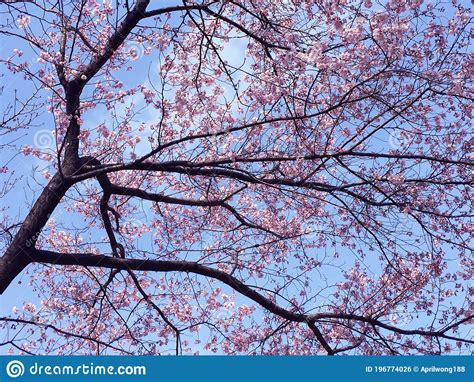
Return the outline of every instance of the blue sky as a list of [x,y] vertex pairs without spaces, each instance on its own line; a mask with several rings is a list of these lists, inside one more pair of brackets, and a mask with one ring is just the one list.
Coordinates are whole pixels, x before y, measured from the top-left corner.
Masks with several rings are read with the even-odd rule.
[[[37,118],[33,129],[35,133],[22,131],[15,135],[0,138],[3,144],[6,139],[15,141],[10,150],[2,151],[0,165],[15,169],[15,176],[19,178],[11,192],[0,200],[0,207],[6,207],[10,216],[24,217],[27,211],[27,205],[32,203],[46,182],[42,174],[43,170],[46,166],[45,162],[31,156],[25,157],[17,154],[18,148],[23,145],[29,145],[38,146],[38,141],[41,137],[36,133],[41,133],[47,144],[52,141],[48,133],[54,130],[51,114],[43,110]],[[13,306],[21,307],[24,301],[33,302],[39,307],[41,298],[49,298],[42,295],[41,287],[34,291],[28,284],[27,270],[17,278],[4,295],[0,296],[0,314],[7,315],[11,313]],[[155,85],[159,82],[156,68],[159,63],[155,52],[148,56],[139,51],[141,59],[134,62],[132,71],[123,71],[121,78],[128,87],[138,84],[148,85],[150,77]],[[21,95],[31,94],[32,88],[30,83],[22,79],[20,75],[13,76],[5,72],[4,66],[0,66],[1,108],[5,106],[16,90]],[[31,60],[32,65],[39,65],[34,54],[26,47],[20,45],[12,39],[7,39],[2,34],[0,42],[0,57],[7,57],[16,47],[23,50],[26,58]],[[238,67],[244,60],[245,42],[241,40],[232,40],[231,44],[226,47],[224,54],[228,61]],[[101,123],[111,123],[111,116],[106,113],[104,108],[84,114],[85,128],[94,127]],[[66,227],[73,224],[85,225],[80,216],[64,211],[60,205],[51,218],[62,222]],[[355,256],[339,246],[328,251],[339,251],[344,254],[340,260],[340,265],[349,268],[355,261]],[[331,267],[323,277],[327,279],[328,284],[340,279],[341,274],[336,267]],[[382,271],[376,257],[367,260],[367,266],[375,273]],[[139,117],[140,121],[147,122],[153,121],[157,116],[146,109]],[[128,102],[134,101],[138,108],[144,104],[142,95],[139,94],[126,101],[124,108]],[[150,148],[144,138],[139,145],[138,153],[145,152]],[[390,137],[386,135],[380,138],[380,145],[386,145],[390,141]],[[150,238],[146,236],[141,239],[140,245],[145,245]],[[180,2],[160,2],[158,6],[175,4]],[[104,236],[104,232],[94,232],[93,235]],[[241,303],[246,300],[238,296],[237,303]],[[233,294],[228,288],[223,288],[225,293]],[[150,206],[145,203],[143,206],[146,210]],[[319,277],[315,272],[314,279]],[[320,252],[315,256],[323,256]],[[456,268],[454,262],[451,267]],[[42,148],[48,150],[47,146]]]

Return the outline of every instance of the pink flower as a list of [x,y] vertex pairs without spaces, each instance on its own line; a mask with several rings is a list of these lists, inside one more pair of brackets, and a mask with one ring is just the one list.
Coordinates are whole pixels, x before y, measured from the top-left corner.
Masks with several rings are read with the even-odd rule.
[[31,18],[30,16],[21,15],[17,20],[17,23],[19,28],[25,28],[29,25]]

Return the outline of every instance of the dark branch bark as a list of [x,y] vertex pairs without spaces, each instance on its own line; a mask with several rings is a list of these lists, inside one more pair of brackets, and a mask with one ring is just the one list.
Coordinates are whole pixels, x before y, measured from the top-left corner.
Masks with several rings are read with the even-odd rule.
[[125,258],[125,259],[106,256],[99,256],[90,254],[70,253],[65,254],[51,251],[40,250],[36,250],[34,254],[34,260],[37,262],[58,265],[77,265],[87,267],[97,267],[122,270],[165,272],[183,272],[192,273],[216,279],[226,284],[241,294],[253,300],[258,303],[269,311],[283,318],[297,322],[305,322],[306,316],[302,314],[292,312],[282,308],[257,292],[236,278],[226,273],[194,262],[180,261],[169,261],[147,260]]
[[[233,289],[240,294],[252,300],[270,312],[284,319],[294,322],[307,324],[328,354],[335,354],[342,351],[331,347],[316,325],[317,322],[331,320],[337,321],[344,320],[362,322],[393,332],[404,335],[416,335],[448,339],[470,343],[474,343],[474,341],[447,335],[446,331],[454,328],[461,324],[474,320],[474,315],[462,319],[446,328],[436,331],[431,331],[402,329],[382,322],[378,318],[346,313],[329,313],[307,314],[296,312],[283,308],[254,290],[243,282],[225,272],[193,262],[183,261],[167,261],[118,258],[108,256],[77,253],[61,253],[43,250],[35,250],[34,257],[35,262],[58,265],[72,265],[88,267],[98,267],[129,271],[178,272],[192,273],[219,280]],[[349,345],[348,349],[353,348]]]
[[34,261],[33,257],[34,247],[43,227],[47,222],[50,216],[70,186],[59,174],[56,174],[45,188],[25,219],[22,225],[5,254],[0,259],[0,294],[2,294],[14,279],[30,262]]

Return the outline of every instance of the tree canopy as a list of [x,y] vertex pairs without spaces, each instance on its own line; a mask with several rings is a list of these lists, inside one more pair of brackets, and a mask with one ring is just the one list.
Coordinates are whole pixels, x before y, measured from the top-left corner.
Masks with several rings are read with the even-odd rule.
[[0,133],[1,227],[0,292],[31,289],[13,312],[2,312],[0,343],[5,351],[48,354],[400,354],[470,353],[473,342],[468,333],[473,320],[472,279],[473,91],[472,20],[469,5],[458,1],[262,0],[189,1],[1,0],[0,5],[1,75]]

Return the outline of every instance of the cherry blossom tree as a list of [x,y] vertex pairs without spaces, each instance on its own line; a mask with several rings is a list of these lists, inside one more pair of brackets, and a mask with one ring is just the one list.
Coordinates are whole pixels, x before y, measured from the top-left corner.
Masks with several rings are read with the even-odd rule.
[[0,316],[1,344],[4,351],[47,354],[392,354],[471,353],[473,342],[468,333],[474,310],[472,298],[472,162],[473,58],[470,43],[472,20],[468,4],[457,1],[247,0],[161,2],[150,0],[100,1],[0,0],[2,99],[0,113],[2,155],[0,293],[33,290],[13,311]]

